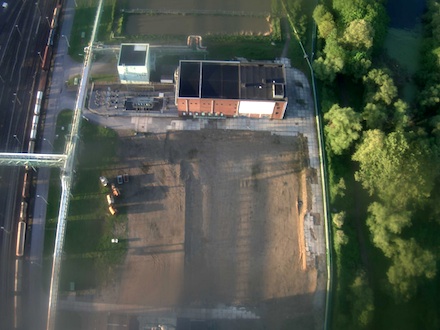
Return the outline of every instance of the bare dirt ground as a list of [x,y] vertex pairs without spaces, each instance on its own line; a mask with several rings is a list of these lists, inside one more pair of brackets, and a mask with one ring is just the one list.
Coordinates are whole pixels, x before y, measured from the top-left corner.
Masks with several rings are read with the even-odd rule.
[[[212,308],[219,306],[242,306],[253,309],[260,319],[246,324],[225,322],[220,328],[236,329],[281,328],[287,324],[293,324],[301,329],[314,328],[316,323],[313,307],[313,296],[317,287],[317,272],[314,267],[305,269],[303,231],[300,220],[307,207],[308,191],[306,180],[307,148],[303,138],[273,136],[268,133],[213,130],[203,130],[132,136],[132,132],[121,132],[120,163],[116,167],[119,172],[128,172],[131,181],[122,185],[123,202],[118,209],[128,217],[128,252],[118,280],[102,292],[101,298],[107,302],[147,306],[153,309],[170,308],[174,310]],[[304,201],[302,207],[298,208],[298,200]]]

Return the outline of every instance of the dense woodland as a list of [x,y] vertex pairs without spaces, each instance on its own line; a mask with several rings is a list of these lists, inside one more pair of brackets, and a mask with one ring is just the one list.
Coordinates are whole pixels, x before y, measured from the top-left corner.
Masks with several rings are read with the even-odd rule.
[[334,311],[331,324],[333,329],[440,328],[439,270],[440,244],[440,36],[440,0],[428,0],[428,8],[423,20],[424,36],[419,74],[409,78],[416,82],[418,90],[416,99],[404,99],[402,91],[405,81],[383,48],[388,26],[388,18],[384,0],[324,0],[316,7],[313,14],[318,30],[319,39],[317,56],[313,64],[315,75],[319,80],[320,104],[325,124],[324,130],[329,172],[330,193],[335,259]]

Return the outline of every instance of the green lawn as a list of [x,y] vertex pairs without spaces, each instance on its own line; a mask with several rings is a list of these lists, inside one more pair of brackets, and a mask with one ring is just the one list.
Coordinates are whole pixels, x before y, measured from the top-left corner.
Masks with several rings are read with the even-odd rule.
[[[84,47],[88,46],[93,28],[98,2],[98,0],[75,0],[78,5],[75,9],[75,14],[71,34],[69,38],[70,46],[69,51],[69,55],[76,60],[81,62],[83,59]],[[97,41],[105,41],[109,39],[113,24],[113,17],[116,3],[116,0],[105,0],[100,22]]]
[[417,89],[415,84],[411,77],[418,71],[420,62],[420,54],[422,38],[422,34],[417,29],[412,31],[393,28],[389,28],[387,37],[385,41],[385,47],[389,56],[397,61],[401,67],[396,71],[408,74],[408,78],[404,78],[407,82],[403,87],[403,96],[405,101],[409,102],[413,101],[416,94]]
[[[72,194],[69,208],[64,249],[65,256],[63,260],[60,284],[60,291],[69,290],[70,283],[74,282],[76,291],[92,289],[107,279],[111,274],[112,266],[121,262],[126,250],[125,233],[118,233],[118,238],[123,239],[117,244],[112,244],[110,239],[115,237],[114,229],[115,224],[126,222],[126,217],[123,212],[115,216],[110,215],[105,197],[110,191],[109,187],[103,187],[99,180],[99,176],[106,175],[106,171],[111,171],[112,167],[118,160],[116,153],[118,145],[118,137],[115,131],[83,121],[81,132],[81,140],[78,150],[76,170],[72,185]],[[48,266],[51,261],[55,236],[55,232],[58,215],[58,207],[60,192],[59,170],[53,170],[50,181],[50,187],[48,199],[49,207],[47,212],[45,246],[45,254]],[[64,149],[64,143],[68,125],[71,121],[72,111],[66,110],[59,115],[56,129],[58,137],[55,142],[54,147],[59,152]],[[48,277],[51,267],[47,267]]]
[[273,43],[269,37],[247,36],[208,36],[203,39],[204,44],[207,48],[209,53],[208,58],[216,60],[228,60],[237,57],[242,57],[253,60],[272,60],[277,57],[280,57],[283,46],[282,42]]

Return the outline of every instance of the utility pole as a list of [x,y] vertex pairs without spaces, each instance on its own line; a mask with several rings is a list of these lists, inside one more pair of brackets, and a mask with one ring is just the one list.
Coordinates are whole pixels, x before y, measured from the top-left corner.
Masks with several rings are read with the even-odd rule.
[[15,25],[16,28],[20,36],[20,38],[22,38],[22,34],[18,26],[19,25]]
[[70,48],[70,44],[68,39],[67,36],[63,35],[62,34],[63,39],[64,37],[67,43],[68,48]]
[[15,102],[15,100],[19,102],[18,103],[20,104],[21,107],[22,104],[19,98],[18,97],[16,92],[14,93],[13,94],[14,98],[13,102]]
[[14,133],[13,138],[17,140],[17,141],[20,145],[21,146],[22,145],[20,140],[18,138],[16,134],[15,135]]
[[11,232],[7,230],[2,226],[1,225],[0,229],[4,231],[6,234],[10,235],[11,233]]
[[38,198],[44,199],[43,200],[46,204],[47,206],[49,204],[47,200],[42,196],[38,194],[35,196]]

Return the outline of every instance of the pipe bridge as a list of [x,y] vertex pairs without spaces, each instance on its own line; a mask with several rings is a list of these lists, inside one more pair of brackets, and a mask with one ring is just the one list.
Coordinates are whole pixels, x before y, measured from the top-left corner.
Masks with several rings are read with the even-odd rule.
[[0,153],[0,166],[18,166],[41,167],[56,167],[63,168],[67,159],[67,154],[45,154],[23,153]]

